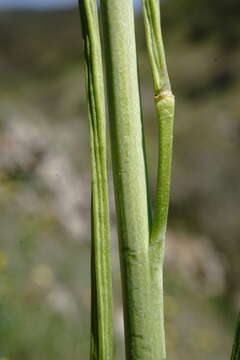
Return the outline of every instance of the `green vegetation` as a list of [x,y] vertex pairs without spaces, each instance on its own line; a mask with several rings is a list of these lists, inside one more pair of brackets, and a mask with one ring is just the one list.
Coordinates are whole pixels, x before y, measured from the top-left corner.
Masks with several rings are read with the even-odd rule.
[[109,118],[111,134],[111,145],[114,183],[117,214],[123,295],[125,331],[126,355],[127,359],[136,359],[149,356],[150,359],[153,344],[145,334],[149,333],[152,322],[150,318],[152,309],[149,291],[150,286],[148,249],[149,243],[149,229],[148,206],[146,176],[146,166],[144,156],[139,90],[134,26],[133,3],[127,0],[120,1],[115,0],[111,1],[102,1],[102,9],[105,39],[107,79],[109,99]]
[[240,317],[238,317],[237,324],[236,332],[234,341],[232,353],[231,360],[239,360],[240,358]]
[[[148,197],[146,161],[144,151],[144,136],[142,127],[137,64],[133,3],[126,1],[102,1],[103,24],[104,30],[108,93],[113,167],[121,265],[123,296],[126,353],[127,359],[166,359],[164,327],[163,292],[163,259],[169,200],[169,190],[171,169],[174,98],[171,92],[166,66],[161,34],[158,1],[144,1],[146,31],[155,87],[155,98],[159,130],[159,149],[157,199],[152,220]],[[82,19],[89,89],[88,94],[90,105],[90,120],[96,118],[96,142],[99,137],[105,139],[99,132],[104,114],[98,119],[98,110],[103,108],[104,100],[99,102],[97,87],[101,85],[101,93],[105,94],[102,77],[100,43],[97,17],[96,2],[80,2],[80,15]],[[111,319],[93,310],[92,319],[96,318],[93,324],[96,339],[104,338],[105,329]],[[101,215],[108,209],[106,200],[99,208],[99,201],[96,196],[93,200],[93,206],[98,205],[99,214],[94,213],[92,218],[94,229],[95,217],[99,219],[96,228],[101,226]],[[99,287],[97,294],[101,297],[101,293],[111,296],[106,284],[98,280],[98,274],[93,267],[92,275]],[[105,254],[109,247],[104,246],[104,231],[102,237],[97,234],[93,239],[93,249],[98,242],[99,252]],[[91,158],[93,173],[93,185],[102,169],[96,166],[97,156]],[[112,354],[95,352],[91,358],[110,358]],[[98,272],[104,270],[104,263],[98,262]],[[97,316],[103,325],[98,327]],[[96,194],[101,194],[101,187],[96,190]],[[105,140],[100,146],[105,149]],[[105,315],[107,307],[101,311]],[[93,147],[92,153],[97,153]],[[98,297],[93,294],[93,300]],[[106,343],[105,348],[111,347]]]
[[[1,139],[0,186],[1,235],[0,250],[0,357],[10,360],[42,360],[48,353],[48,360],[88,359],[90,343],[90,270],[89,266],[90,250],[90,184],[89,143],[86,99],[84,85],[83,53],[79,33],[79,16],[76,10],[41,13],[17,12],[0,14],[1,59],[0,112]],[[189,10],[181,14],[178,0],[162,3],[162,21],[169,70],[176,99],[177,119],[174,132],[173,178],[166,249],[164,295],[167,355],[170,359],[201,360],[225,360],[230,358],[239,296],[239,176],[239,128],[240,54],[237,45],[229,52],[222,52],[219,38],[226,27],[216,25],[214,32],[207,32],[201,42],[194,35],[196,26],[190,22],[193,6],[201,6],[199,1],[189,3]],[[145,44],[144,24],[141,16],[136,16],[136,34],[138,42],[139,68],[149,171],[149,191],[154,194],[158,151],[158,134],[148,53]],[[110,203],[112,233],[112,267],[114,295],[114,360],[123,359],[123,338],[119,270],[115,234],[115,220],[111,192]],[[195,11],[195,19],[204,24],[203,17],[211,13]],[[231,29],[237,29],[240,21],[234,22],[238,13],[234,11]],[[231,76],[226,76],[226,53]],[[219,0],[217,10],[222,9]]]
[[79,1],[82,29],[85,48],[87,91],[89,106],[90,130],[91,155],[92,177],[92,224],[92,240],[91,245],[92,249],[91,270],[91,297],[92,301],[91,312],[91,353],[90,358],[93,360],[112,360],[112,291],[110,261],[109,216],[106,151],[105,100],[101,51],[98,20],[97,5],[95,1]]
[[[158,0],[143,0],[143,6],[145,29],[154,85],[159,138],[158,171],[156,202],[152,217],[149,195],[143,132],[139,83],[135,37],[133,3],[104,0],[102,6],[106,63],[109,113],[116,206],[117,211],[123,299],[126,358],[130,360],[139,359],[166,359],[166,352],[164,322],[163,272],[165,241],[168,213],[171,170],[173,119],[174,115],[174,97],[171,90],[165,58],[160,23],[160,14]],[[99,131],[104,116],[104,87],[96,3],[80,3],[80,14],[82,21],[87,67],[90,110],[90,120],[96,120],[96,140],[91,136],[92,144],[102,138],[101,148],[105,149],[106,141]],[[111,323],[111,318],[106,317],[107,307],[97,310],[92,309],[92,331],[95,340],[91,358],[112,357],[108,341],[112,334],[105,330]],[[107,268],[107,284],[99,280],[98,271],[105,273],[105,262],[98,261],[98,268],[92,267],[92,281],[99,285],[98,292],[92,285],[93,301],[104,294],[111,299],[109,268]],[[93,200],[93,210],[96,203],[99,213],[93,211],[93,229],[101,227],[101,212],[108,211],[108,198],[101,204],[97,196]],[[103,255],[110,251],[108,246],[104,246],[106,240],[103,236],[108,234],[103,232],[101,237],[97,232],[93,239],[93,250],[97,243]],[[92,156],[93,185],[101,170],[97,161],[98,157]],[[232,359],[239,358],[239,331],[238,326],[232,353]],[[98,96],[98,86],[101,86],[102,100]],[[104,171],[106,180],[106,162],[104,162]],[[98,350],[102,345],[105,351]],[[96,154],[94,146],[91,153]],[[97,193],[103,191],[99,186]],[[97,316],[100,320],[99,327]],[[99,108],[103,111],[98,113]]]

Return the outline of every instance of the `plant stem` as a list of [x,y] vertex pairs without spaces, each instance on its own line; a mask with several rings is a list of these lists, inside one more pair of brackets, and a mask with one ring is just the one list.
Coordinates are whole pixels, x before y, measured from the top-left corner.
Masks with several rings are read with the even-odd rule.
[[109,115],[111,135],[111,143],[113,170],[118,227],[121,266],[123,293],[125,332],[126,356],[128,360],[150,360],[152,348],[148,335],[150,331],[149,313],[151,309],[149,298],[149,261],[148,257],[149,235],[149,221],[146,178],[146,167],[144,155],[139,92],[134,24],[133,2],[128,0],[101,0],[106,44],[107,78],[109,101]]
[[164,252],[167,222],[168,213],[171,173],[172,149],[173,119],[174,119],[174,97],[172,93],[167,68],[161,30],[159,0],[142,0],[144,19],[146,38],[149,55],[153,78],[155,97],[154,95],[157,116],[159,149],[158,160],[158,173],[155,205],[153,215],[152,229],[150,239],[150,247],[149,251],[151,275],[151,296],[153,300],[153,309],[155,329],[153,333],[153,343],[159,345],[154,347],[156,351],[153,355],[155,359],[166,359],[164,323],[163,288],[163,268]]
[[151,244],[164,241],[167,223],[169,200],[171,172],[172,148],[173,119],[174,117],[174,97],[172,93],[166,64],[160,21],[160,15],[159,0],[142,0],[143,6],[144,20],[147,44],[152,71],[154,85],[155,97],[154,95],[159,133],[159,150],[158,171],[157,192],[152,232],[151,235]]
[[98,20],[97,7],[95,0],[79,0],[80,14],[85,51],[86,69],[86,77],[89,111],[91,159],[92,181],[92,242],[91,265],[91,343],[90,360],[112,360],[112,292],[110,262],[109,219],[109,210],[106,155],[106,135],[105,112],[105,104],[103,74],[101,49]]
[[237,326],[235,336],[233,347],[231,358],[231,360],[240,360],[240,314],[239,314],[237,322]]

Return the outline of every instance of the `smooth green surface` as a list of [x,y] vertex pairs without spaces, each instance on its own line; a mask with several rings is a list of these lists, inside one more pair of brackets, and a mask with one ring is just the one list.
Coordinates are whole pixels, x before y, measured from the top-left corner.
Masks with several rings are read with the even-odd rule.
[[154,330],[153,333],[153,359],[166,359],[164,323],[163,288],[163,268],[164,252],[167,222],[168,213],[171,173],[173,121],[174,115],[174,97],[172,93],[166,63],[160,21],[160,9],[158,0],[142,0],[144,19],[146,38],[153,78],[155,96],[154,97],[157,117],[159,150],[158,159],[158,170],[156,192],[156,196],[153,214],[153,221],[150,239],[150,258],[151,280],[151,296],[153,300],[152,311],[154,317],[152,321]]
[[91,360],[112,360],[112,291],[110,265],[109,222],[107,172],[106,157],[106,136],[105,113],[105,105],[103,75],[99,31],[97,8],[95,0],[80,0],[80,15],[82,22],[83,35],[85,48],[86,69],[87,79],[87,90],[89,107],[91,154],[92,182],[92,245],[91,268],[91,294],[92,298],[91,311],[91,352],[90,356]]
[[130,360],[139,359],[151,359],[152,346],[149,340],[150,326],[150,320],[149,313],[151,309],[149,302],[149,258],[148,254],[149,236],[148,210],[146,176],[146,167],[144,155],[138,78],[135,39],[133,6],[133,2],[128,0],[102,0],[102,8],[105,39],[107,77],[109,100],[109,117],[111,133],[111,141],[113,169],[118,225],[120,254],[123,290],[126,356]]
[[167,222],[170,186],[171,171],[172,149],[173,117],[174,119],[174,97],[172,93],[166,64],[165,55],[160,22],[160,15],[159,0],[142,0],[146,38],[153,78],[155,95],[154,97],[156,108],[157,120],[159,136],[159,150],[158,169],[157,190],[153,222],[153,226],[151,236],[151,243],[160,242],[164,241]]

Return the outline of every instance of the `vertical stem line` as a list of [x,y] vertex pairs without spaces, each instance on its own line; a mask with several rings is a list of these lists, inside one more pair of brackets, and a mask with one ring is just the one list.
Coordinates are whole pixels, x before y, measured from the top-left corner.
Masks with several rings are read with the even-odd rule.
[[168,74],[167,69],[164,47],[162,37],[161,25],[160,20],[160,15],[159,0],[142,0],[144,19],[148,50],[152,69],[153,78],[155,91],[157,92],[165,90],[170,90],[170,83]]
[[147,45],[152,72],[155,96],[154,96],[157,119],[158,131],[158,170],[156,192],[156,198],[153,211],[152,229],[151,229],[149,253],[151,280],[151,293],[153,313],[152,321],[155,325],[153,335],[153,344],[158,343],[159,345],[154,347],[155,352],[153,355],[155,359],[166,359],[164,320],[163,281],[163,270],[164,252],[166,232],[168,214],[170,187],[172,151],[172,145],[174,110],[174,97],[172,93],[167,68],[161,29],[159,0],[142,0],[145,29]]
[[160,15],[159,0],[142,0],[146,38],[153,78],[155,96],[154,96],[158,126],[159,140],[158,178],[157,183],[156,199],[153,218],[153,222],[150,245],[158,243],[163,253],[164,242],[167,223],[170,187],[171,171],[172,149],[173,117],[174,119],[174,97],[171,91],[171,87],[168,74],[163,43],[160,20]]
[[149,264],[148,257],[149,235],[149,226],[145,159],[144,154],[137,65],[134,22],[133,1],[125,0],[101,0],[105,39],[107,80],[109,104],[109,114],[113,171],[118,227],[121,267],[123,295],[126,355],[127,360],[151,360],[152,346],[149,334],[151,330],[150,317],[151,308],[149,296]]
[[89,110],[91,159],[92,181],[92,201],[91,210],[92,216],[91,220],[92,224],[91,281],[91,343],[90,360],[112,360],[112,292],[110,262],[109,215],[106,152],[106,135],[105,112],[105,104],[103,74],[101,49],[98,20],[97,7],[95,0],[80,0],[79,5],[85,51],[86,69],[86,80]]
[[240,360],[240,314],[239,314],[237,322],[237,326],[235,336],[233,347],[232,351],[231,360]]
[[167,68],[161,30],[159,0],[142,0],[146,38],[153,78],[155,95],[154,97],[157,117],[159,137],[159,148],[158,173],[156,199],[154,211],[153,224],[150,242],[150,245],[158,243],[163,253],[163,248],[167,223],[170,187],[172,150],[172,140],[174,109],[174,97],[172,93]]

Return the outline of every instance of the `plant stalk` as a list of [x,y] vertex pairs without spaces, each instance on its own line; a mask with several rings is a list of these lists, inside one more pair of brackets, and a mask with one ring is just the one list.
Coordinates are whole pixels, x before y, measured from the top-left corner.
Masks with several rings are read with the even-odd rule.
[[159,0],[142,0],[144,19],[146,38],[153,79],[155,96],[154,96],[159,136],[159,148],[158,171],[157,190],[152,231],[151,236],[151,244],[164,241],[165,237],[167,222],[170,189],[172,150],[173,121],[174,117],[174,97],[172,93],[167,68],[161,29]]
[[151,283],[151,296],[154,303],[153,307],[154,309],[153,313],[155,316],[153,320],[156,325],[154,334],[153,343],[158,343],[159,347],[153,347],[156,351],[154,355],[154,359],[166,359],[164,322],[163,289],[163,264],[169,201],[171,173],[172,151],[173,124],[174,116],[174,97],[172,93],[167,68],[161,28],[159,0],[142,0],[143,13],[147,45],[152,72],[155,97],[154,95],[158,129],[158,141],[159,145],[158,154],[158,173],[156,191],[156,198],[153,211],[153,219],[150,240],[150,247],[149,251],[150,255]]
[[[150,221],[150,213],[148,209],[146,164],[144,156],[143,135],[141,120],[141,115],[135,39],[133,5],[131,1],[125,0],[102,0],[103,19],[106,47],[107,82],[108,86],[112,157],[118,225],[123,292],[126,354],[128,360],[162,360],[166,358],[164,328],[162,271],[163,255],[163,241],[165,234],[168,208],[171,161],[172,127],[173,111],[173,98],[170,94],[170,87],[161,45],[154,57],[153,69],[156,79],[156,87],[160,83],[161,99],[158,97],[157,112],[159,123],[159,152],[157,198],[152,227]],[[155,17],[156,30],[161,29]],[[147,30],[152,31],[152,23]],[[150,45],[156,47],[155,40]],[[162,87],[162,82],[167,85]]]
[[118,228],[123,295],[126,357],[129,360],[151,360],[152,345],[149,336],[151,325],[150,318],[151,306],[149,296],[150,279],[148,249],[149,245],[149,221],[147,191],[146,170],[143,143],[143,132],[142,128],[137,64],[135,38],[133,2],[128,0],[101,0],[105,38],[107,79],[109,106],[109,114],[113,171]]
[[91,307],[91,339],[90,360],[112,360],[113,351],[112,328],[112,291],[110,261],[109,209],[107,175],[106,148],[106,125],[104,87],[102,59],[98,20],[97,7],[95,0],[80,0],[79,5],[85,51],[86,71],[86,81],[88,100],[90,131],[90,141],[92,182],[91,189],[92,193],[91,218],[92,229],[91,234]]
[[237,322],[237,326],[235,336],[233,347],[232,351],[231,360],[240,360],[240,314],[239,314]]

